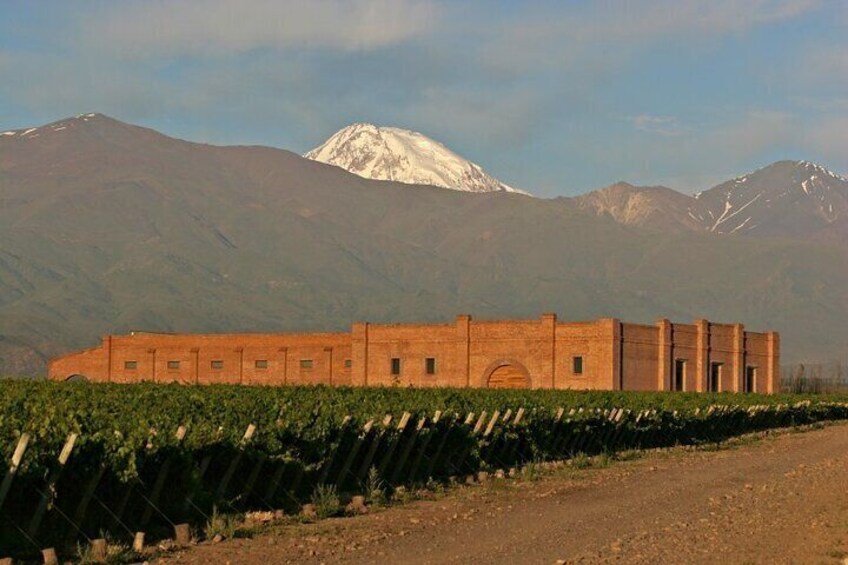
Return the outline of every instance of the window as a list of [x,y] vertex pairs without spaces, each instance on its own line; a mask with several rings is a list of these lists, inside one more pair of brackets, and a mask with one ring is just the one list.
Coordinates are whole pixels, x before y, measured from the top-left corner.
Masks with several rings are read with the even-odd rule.
[[301,359],[300,362],[300,368],[303,369],[312,369],[313,367],[313,360],[311,359]]
[[720,386],[721,375],[721,371],[722,363],[710,363],[710,371],[708,376],[708,380],[707,387],[708,392],[719,392]]
[[224,365],[224,364],[223,360],[212,360],[211,363],[211,368],[214,369],[223,369]]
[[401,365],[400,358],[392,358],[391,361],[391,374],[394,375],[400,375],[401,367]]
[[137,368],[137,361],[125,361],[124,366],[125,370],[136,370]]
[[572,366],[573,374],[579,375],[583,374],[583,356],[574,356],[572,359]]
[[748,393],[752,393],[756,391],[756,378],[757,368],[753,366],[746,366],[746,371],[745,375],[744,388],[743,392]]
[[180,367],[180,361],[176,360],[172,360],[167,362],[167,368],[170,370],[178,370]]
[[255,368],[258,369],[267,369],[268,367],[268,360],[262,359],[257,359],[259,360],[255,360]]
[[675,367],[672,385],[672,390],[677,391],[684,391],[685,387],[686,359],[675,359]]
[[436,372],[436,358],[425,358],[425,366],[426,374],[430,375],[434,375]]
[[351,368],[352,366],[352,360],[350,359],[345,359],[344,362],[344,368]]

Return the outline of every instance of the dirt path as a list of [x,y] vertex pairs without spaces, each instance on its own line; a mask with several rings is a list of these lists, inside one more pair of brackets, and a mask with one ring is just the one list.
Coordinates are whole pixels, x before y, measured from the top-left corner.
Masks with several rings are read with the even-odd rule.
[[359,517],[330,520],[315,524],[283,527],[251,540],[234,540],[214,545],[202,545],[168,560],[181,563],[236,563],[265,564],[289,562],[326,563],[598,563],[613,561],[631,563],[848,563],[848,425],[836,425],[803,433],[784,433],[731,449],[710,452],[673,450],[599,469],[562,472],[534,481],[498,481],[479,487],[463,488],[439,500],[422,501]]

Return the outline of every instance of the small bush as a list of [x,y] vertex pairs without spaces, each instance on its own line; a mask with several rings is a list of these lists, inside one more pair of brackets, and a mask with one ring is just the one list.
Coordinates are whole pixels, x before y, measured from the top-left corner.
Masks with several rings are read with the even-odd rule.
[[341,503],[335,485],[327,485],[321,484],[316,487],[311,496],[311,502],[314,506],[317,516],[321,519],[337,515],[340,511]]

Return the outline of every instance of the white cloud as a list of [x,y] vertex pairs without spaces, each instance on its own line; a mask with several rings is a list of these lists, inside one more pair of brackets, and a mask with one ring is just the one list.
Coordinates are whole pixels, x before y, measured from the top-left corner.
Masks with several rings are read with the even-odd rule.
[[[563,13],[560,5],[555,3],[553,11],[535,10],[527,17],[503,22],[501,26],[492,26],[488,33],[487,42],[480,55],[481,61],[495,68],[525,71],[531,68],[548,67],[567,68],[576,66],[600,70],[618,67],[634,55],[634,50],[669,39],[698,39],[744,32],[753,28],[797,18],[820,6],[819,0],[683,0],[645,0],[637,2],[626,0],[600,0],[591,3],[584,9],[575,8]],[[610,45],[609,49],[597,50],[598,45]]]
[[431,30],[439,19],[440,9],[436,4],[422,0],[278,0],[183,0],[172,2],[159,1],[114,3],[104,14],[86,21],[85,35],[92,44],[135,57],[200,55],[240,53],[256,49],[296,47],[337,49],[350,51],[375,49],[399,43]]

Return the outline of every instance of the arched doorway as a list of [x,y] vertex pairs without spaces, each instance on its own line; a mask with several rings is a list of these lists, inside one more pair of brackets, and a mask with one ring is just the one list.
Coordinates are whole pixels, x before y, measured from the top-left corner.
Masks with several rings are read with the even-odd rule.
[[483,386],[489,388],[504,388],[519,389],[531,387],[531,381],[529,373],[525,367],[520,363],[514,360],[508,359],[502,359],[491,364],[484,373],[483,382]]
[[88,382],[89,379],[84,375],[80,374],[73,374],[66,378],[64,382]]

